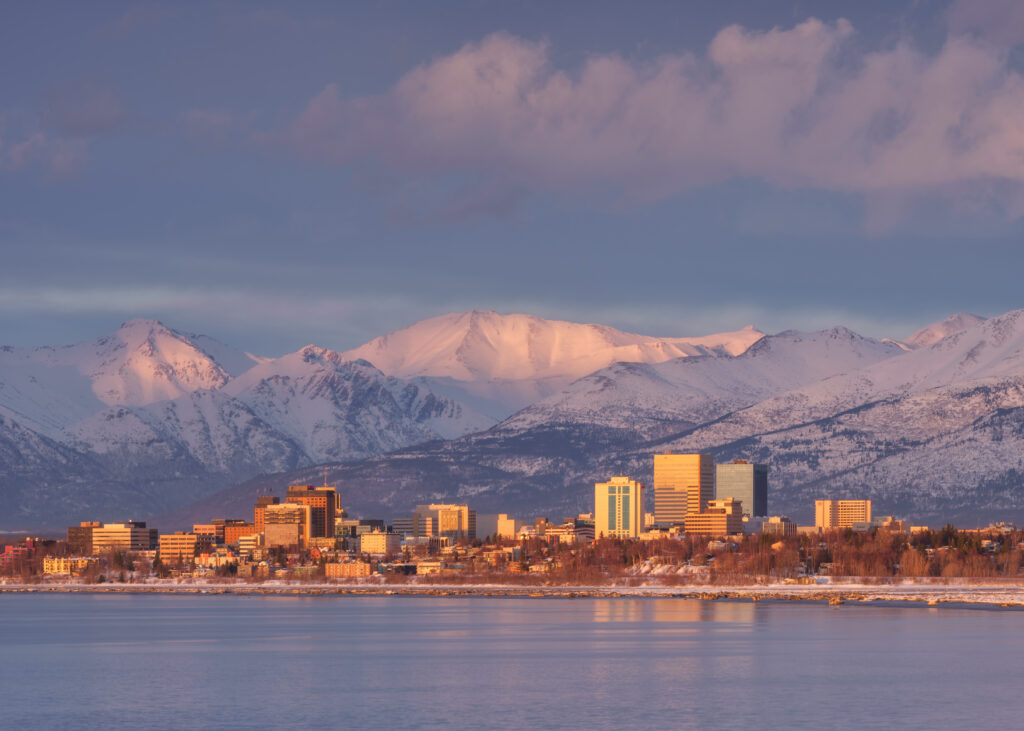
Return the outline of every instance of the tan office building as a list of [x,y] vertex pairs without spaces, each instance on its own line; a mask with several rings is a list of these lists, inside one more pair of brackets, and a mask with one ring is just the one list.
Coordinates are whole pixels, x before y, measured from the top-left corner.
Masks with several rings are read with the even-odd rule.
[[713,455],[704,454],[678,454],[670,453],[654,455],[654,519],[656,523],[683,523],[688,513],[701,513],[715,496],[715,467]]
[[264,511],[265,530],[264,528],[265,546],[300,549],[308,546],[311,537],[310,532],[310,506],[291,503],[266,504]]
[[158,529],[148,529],[145,522],[135,521],[129,521],[122,523],[103,524],[92,528],[92,541],[93,553],[98,554],[111,550],[120,551],[146,551],[156,548],[158,537]]
[[643,497],[644,485],[626,476],[615,476],[605,483],[595,483],[594,536],[599,537],[636,538],[643,529]]
[[731,498],[709,500],[705,510],[698,513],[688,513],[685,518],[685,533],[692,534],[713,535],[717,536],[741,533],[743,528],[742,502]]
[[400,551],[403,538],[399,533],[389,533],[374,531],[372,532],[364,533],[359,536],[359,549],[361,553],[374,554],[391,554]]
[[159,558],[165,565],[181,560],[187,563],[191,562],[198,553],[210,550],[215,542],[215,537],[208,533],[194,533],[176,532],[159,536]]
[[292,485],[287,489],[286,502],[309,506],[310,510],[310,536],[315,537],[334,537],[335,518],[338,504],[338,497],[335,488],[330,486]]
[[477,536],[483,538],[490,537],[493,539],[498,539],[515,538],[517,530],[516,520],[503,513],[501,514],[477,514],[476,530]]
[[816,500],[815,505],[815,526],[820,529],[843,528],[851,528],[854,523],[871,523],[871,500]]
[[469,509],[468,505],[450,504],[417,505],[413,518],[412,528],[414,537],[430,537],[435,536],[446,537],[456,540],[462,538],[472,539],[476,537],[476,511]]

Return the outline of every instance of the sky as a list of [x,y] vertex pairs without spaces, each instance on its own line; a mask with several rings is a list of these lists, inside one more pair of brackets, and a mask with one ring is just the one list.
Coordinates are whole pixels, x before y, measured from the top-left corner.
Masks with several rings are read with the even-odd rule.
[[900,337],[958,311],[990,316],[1024,306],[1024,4],[1010,0],[843,2],[495,2],[292,3],[9,3],[0,12],[0,263],[0,344],[23,346],[77,342],[111,332],[127,318],[148,317],[264,355],[280,355],[310,343],[342,350],[429,316],[483,308],[606,325],[658,336],[695,335],[755,325],[766,332],[845,325],[866,335]]

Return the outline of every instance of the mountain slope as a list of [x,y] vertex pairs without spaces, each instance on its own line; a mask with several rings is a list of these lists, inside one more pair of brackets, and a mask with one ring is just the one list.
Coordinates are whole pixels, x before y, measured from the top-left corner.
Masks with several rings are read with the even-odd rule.
[[931,324],[917,331],[904,340],[905,344],[913,348],[919,348],[926,347],[935,343],[947,336],[957,332],[971,328],[985,321],[985,318],[969,313],[957,313],[940,322]]

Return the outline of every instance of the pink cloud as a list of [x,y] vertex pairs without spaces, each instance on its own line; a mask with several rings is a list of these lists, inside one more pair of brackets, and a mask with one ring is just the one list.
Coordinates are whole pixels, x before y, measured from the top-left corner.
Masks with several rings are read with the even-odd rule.
[[995,46],[963,36],[953,36],[932,56],[906,43],[852,57],[847,42],[855,30],[844,19],[831,24],[812,19],[790,28],[758,32],[731,25],[717,34],[705,54],[678,54],[639,64],[614,55],[595,55],[574,71],[554,67],[547,45],[499,33],[407,72],[387,94],[345,99],[333,83],[315,96],[284,132],[262,140],[287,147],[312,160],[340,166],[375,160],[402,174],[469,174],[516,190],[569,191],[616,188],[626,196],[656,197],[734,177],[758,178],[779,186],[818,188],[859,193],[936,191],[988,180],[1024,184],[1024,81]]

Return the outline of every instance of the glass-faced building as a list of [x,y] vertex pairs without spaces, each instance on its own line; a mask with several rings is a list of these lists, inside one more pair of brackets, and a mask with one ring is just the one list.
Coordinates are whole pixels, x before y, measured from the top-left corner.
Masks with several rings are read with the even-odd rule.
[[715,469],[713,456],[709,454],[678,454],[669,452],[654,455],[654,521],[661,524],[683,524],[688,513],[704,512],[709,500],[715,499]]
[[721,463],[716,466],[716,480],[715,495],[716,499],[732,498],[742,504],[742,515],[749,517],[766,517],[768,513],[767,503],[768,487],[768,470],[766,465],[750,463],[745,460],[736,460],[731,463]]
[[644,485],[625,476],[612,477],[608,482],[595,484],[595,508],[594,512],[595,524],[595,537],[636,538],[643,529],[643,495]]

